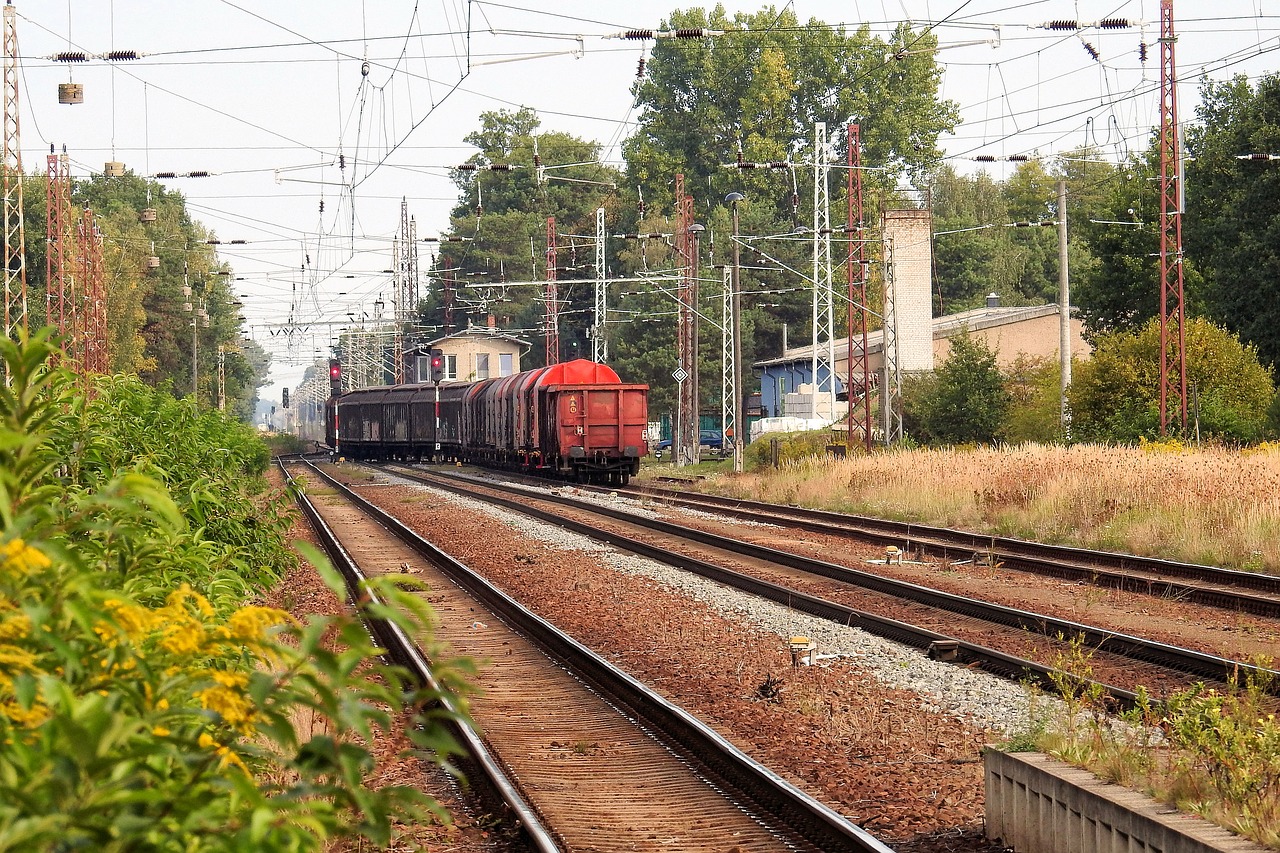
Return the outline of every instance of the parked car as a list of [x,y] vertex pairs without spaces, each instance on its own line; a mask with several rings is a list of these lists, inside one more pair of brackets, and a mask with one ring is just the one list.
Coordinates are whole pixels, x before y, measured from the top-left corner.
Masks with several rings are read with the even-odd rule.
[[[699,433],[699,443],[701,447],[720,451],[723,447],[723,438],[720,430],[702,429]],[[669,438],[660,440],[653,445],[652,452],[655,457],[660,458],[669,452],[673,441]]]

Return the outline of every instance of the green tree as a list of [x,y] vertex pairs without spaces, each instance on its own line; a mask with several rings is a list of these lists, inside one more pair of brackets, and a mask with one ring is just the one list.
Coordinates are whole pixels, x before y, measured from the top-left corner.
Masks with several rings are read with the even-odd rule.
[[1242,75],[1225,82],[1205,81],[1195,125],[1187,131],[1187,145],[1194,159],[1186,165],[1187,214],[1184,226],[1185,249],[1210,278],[1204,297],[1207,315],[1255,346],[1264,365],[1280,365],[1280,170],[1273,161],[1238,160],[1240,154],[1280,152],[1280,75],[1270,74],[1252,84]]
[[[1115,332],[1098,338],[1091,358],[1077,365],[1069,393],[1073,438],[1084,441],[1130,441],[1159,438],[1159,320],[1151,320],[1137,332]],[[1231,441],[1252,442],[1266,436],[1267,412],[1276,392],[1270,374],[1259,361],[1257,348],[1243,343],[1230,332],[1203,319],[1193,318],[1186,325],[1186,348],[1190,421],[1194,420],[1197,409],[1201,437]]]
[[[532,109],[500,110],[481,114],[481,126],[464,140],[480,149],[465,164],[476,169],[454,169],[453,177],[459,189],[459,202],[451,216],[451,232],[467,242],[445,244],[436,265],[436,279],[444,275],[444,262],[450,263],[457,289],[454,330],[471,320],[482,325],[492,312],[499,326],[537,342],[526,358],[527,367],[543,363],[543,282],[546,278],[547,218],[554,217],[558,235],[557,244],[557,288],[561,306],[560,334],[563,359],[589,354],[590,309],[593,303],[596,209],[605,207],[608,226],[616,226],[618,172],[600,163],[600,146],[565,133],[540,131],[540,121]],[[442,292],[428,293],[421,308],[424,323],[439,330],[444,324]],[[512,167],[509,171],[494,171],[483,168],[495,164]]]
[[973,337],[966,331],[951,339],[951,350],[946,360],[936,369],[928,392],[917,396],[915,417],[924,436],[932,443],[954,444],[990,442],[999,438],[1010,404],[1010,396],[997,365],[996,354],[984,341]]
[[1061,411],[1061,382],[1060,363],[1054,358],[1030,357],[1023,354],[1018,357],[1005,373],[1005,387],[1009,394],[1009,405],[999,437],[1014,444],[1027,442],[1048,443],[1061,441],[1063,437]]

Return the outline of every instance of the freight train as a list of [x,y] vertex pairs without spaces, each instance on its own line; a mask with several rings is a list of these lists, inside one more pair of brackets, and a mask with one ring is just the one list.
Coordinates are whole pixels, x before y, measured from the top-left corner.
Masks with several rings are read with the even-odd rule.
[[502,377],[471,382],[421,383],[367,388],[330,397],[326,405],[326,441],[336,454],[358,460],[451,460],[588,482],[626,484],[646,454],[647,385],[622,383],[610,367],[582,359]]

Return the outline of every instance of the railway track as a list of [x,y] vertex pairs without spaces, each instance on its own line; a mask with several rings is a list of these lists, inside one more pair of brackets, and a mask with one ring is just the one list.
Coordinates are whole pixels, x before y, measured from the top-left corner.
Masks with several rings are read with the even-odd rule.
[[[444,554],[391,516],[311,466],[309,470],[334,496],[307,500],[303,506],[335,560],[358,590],[360,565],[397,573],[406,565],[428,583],[430,603],[440,618],[435,634],[459,653],[494,662],[483,670],[483,692],[470,707],[485,737],[459,732],[472,753],[471,778],[486,779],[492,794],[526,831],[525,841],[535,850],[785,850],[889,851],[888,847],[738,751],[716,733],[568,637]],[[375,625],[380,642],[429,678],[429,664],[408,639]]]
[[[1248,664],[1075,622],[970,598],[691,528],[542,489],[532,494],[528,488],[458,475],[388,466],[385,470],[413,480],[511,508],[614,545],[698,573],[722,583],[820,617],[855,626],[966,666],[976,666],[1007,678],[1035,680],[1052,690],[1057,673],[1052,666],[827,600],[630,537],[604,530],[598,524],[570,519],[561,512],[527,505],[529,500],[552,503],[753,559],[762,559],[781,566],[1012,629],[1049,638],[1078,637],[1091,648],[1122,658],[1224,684],[1248,673],[1280,675]],[[1132,691],[1109,685],[1102,685],[1118,704],[1126,707],[1135,699]],[[1280,691],[1280,678],[1270,678],[1271,691]],[[506,496],[485,495],[484,489]]]
[[1039,574],[1280,619],[1280,576],[1108,552],[1089,550],[902,522],[683,491],[676,489],[632,484],[627,493],[645,495],[672,505],[716,512],[740,519],[785,524],[814,532],[892,545],[943,560],[983,560],[1000,562],[1004,568]]

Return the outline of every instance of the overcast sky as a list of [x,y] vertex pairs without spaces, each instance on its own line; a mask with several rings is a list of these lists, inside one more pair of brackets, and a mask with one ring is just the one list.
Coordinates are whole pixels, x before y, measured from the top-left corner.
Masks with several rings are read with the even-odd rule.
[[[400,198],[407,195],[420,237],[441,234],[457,195],[446,171],[475,152],[461,142],[484,111],[532,107],[544,128],[599,141],[614,162],[635,118],[630,90],[645,43],[606,38],[623,30],[656,28],[675,5],[651,0],[513,0],[504,3],[460,0],[185,0],[160,4],[138,0],[29,0],[17,3],[24,167],[43,170],[50,143],[67,146],[75,176],[84,177],[116,159],[139,174],[209,172],[211,177],[164,179],[187,196],[191,213],[224,240],[246,240],[246,245],[220,246],[220,257],[235,267],[250,334],[273,354],[272,383],[263,398],[279,400],[281,384],[295,385],[312,358],[328,356],[329,339],[348,318],[390,301],[391,242],[400,222]],[[1118,156],[1144,147],[1157,117],[1159,6],[1158,0],[1047,0],[1019,3],[1002,0],[872,2],[797,0],[790,4],[799,17],[887,32],[904,19],[935,28],[944,75],[943,95],[960,105],[964,124],[943,144],[958,171],[988,168],[1001,178],[1009,165],[979,166],[975,156],[1056,153],[1088,143]],[[1192,119],[1200,74],[1222,79],[1241,72],[1255,78],[1280,67],[1280,0],[1181,0],[1175,5],[1180,106],[1184,120]],[[136,62],[51,62],[61,50],[100,55],[113,50],[143,54]],[[1058,19],[1091,24],[1120,17],[1128,27],[1067,32],[1043,26]],[[84,104],[59,105],[57,83],[83,83]],[[735,0],[724,4],[729,12],[762,8]],[[340,186],[355,179],[354,204]]]

